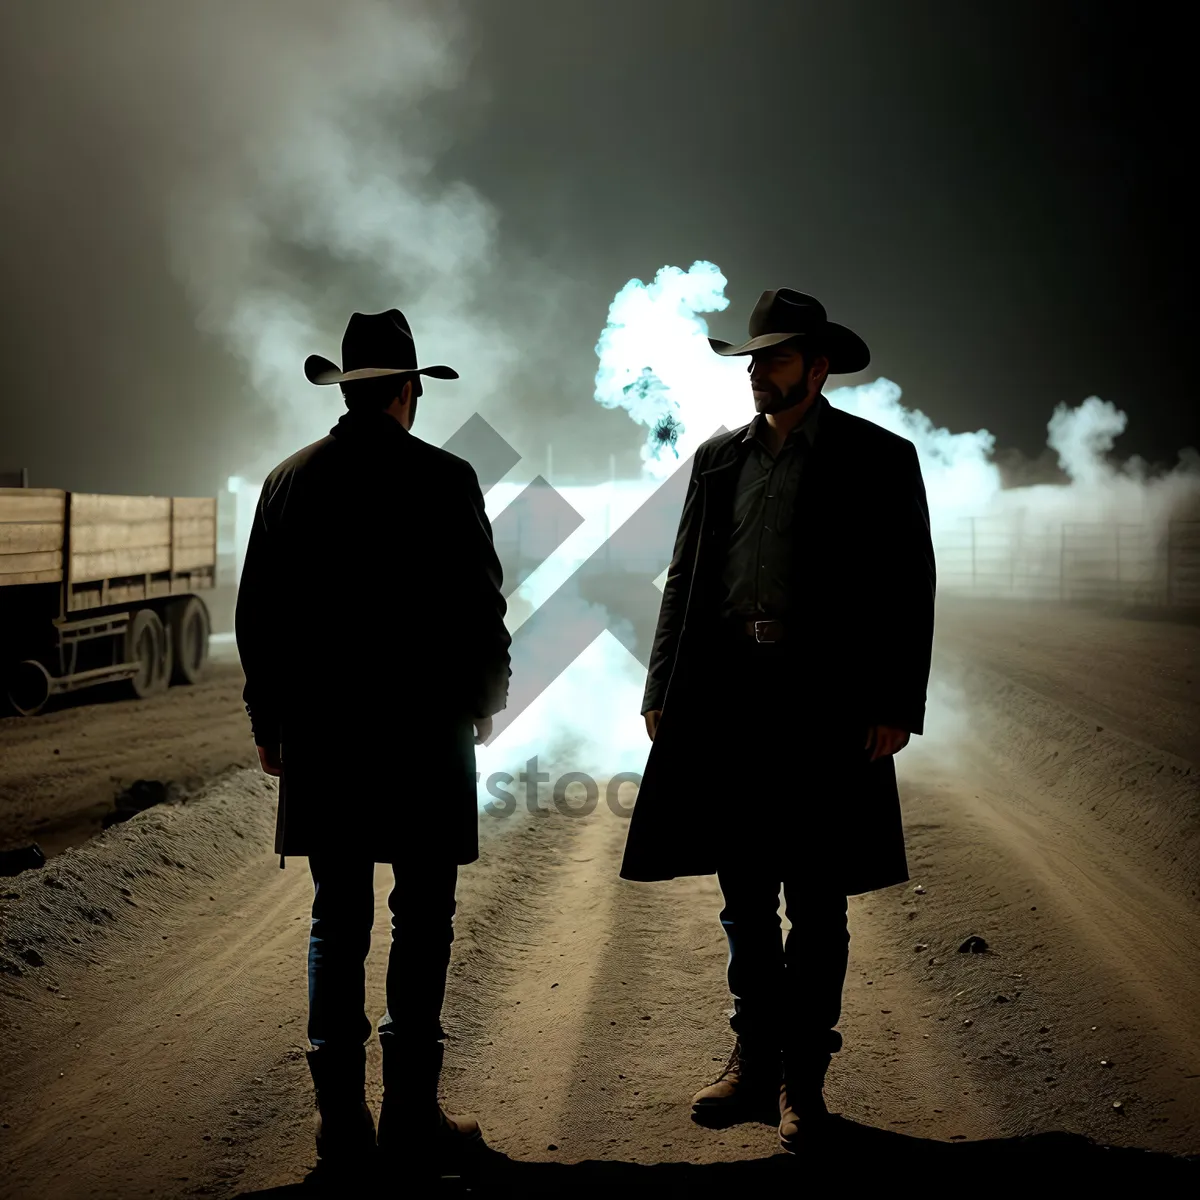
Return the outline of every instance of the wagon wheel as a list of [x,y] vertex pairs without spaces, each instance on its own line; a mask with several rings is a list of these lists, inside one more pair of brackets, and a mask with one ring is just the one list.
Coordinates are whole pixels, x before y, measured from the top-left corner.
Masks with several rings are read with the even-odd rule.
[[9,704],[20,716],[31,716],[40,711],[50,696],[51,678],[45,667],[37,660],[26,660],[15,665],[9,673],[6,682],[6,694]]
[[168,627],[174,654],[174,659],[170,682],[174,684],[192,684],[197,681],[208,658],[210,623],[208,611],[203,602],[197,597],[190,597],[172,604],[168,611]]
[[125,633],[124,648],[124,661],[137,664],[138,669],[128,681],[128,688],[136,698],[143,698],[160,693],[168,687],[171,668],[170,640],[168,631],[155,611],[147,607],[134,612]]

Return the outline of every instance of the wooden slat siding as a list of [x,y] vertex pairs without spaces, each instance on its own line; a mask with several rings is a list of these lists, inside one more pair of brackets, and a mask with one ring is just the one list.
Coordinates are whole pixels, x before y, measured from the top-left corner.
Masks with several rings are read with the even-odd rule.
[[29,522],[14,522],[0,521],[0,562],[4,556],[62,550],[63,528],[61,521]]
[[24,584],[60,582],[62,577],[62,553],[66,492],[55,489],[0,488],[0,586],[15,586]]
[[176,545],[188,545],[204,544],[215,541],[216,523],[213,517],[181,517],[177,514],[174,521],[173,540]]
[[78,611],[100,606],[124,604],[212,587],[216,561],[216,498],[115,496],[79,493],[71,496],[70,512],[69,611]]
[[[170,569],[170,525],[171,501],[170,497],[104,495],[72,493],[70,508],[70,545],[69,578],[73,583],[149,574]],[[145,598],[145,587],[143,582],[135,595],[130,595],[131,585],[122,584],[118,589],[101,589],[98,603],[122,603],[132,598]],[[76,591],[70,607],[77,610],[82,593]]]
[[217,542],[217,498],[175,497],[173,501],[172,540],[172,571],[177,572],[188,572],[204,566],[215,570]]
[[52,570],[21,572],[10,574],[0,574],[0,587],[39,583],[54,583],[61,582],[62,576],[61,568]]
[[71,500],[71,525],[111,522],[134,522],[158,519],[169,520],[171,509],[170,497],[105,495],[72,493]]
[[62,550],[47,551],[28,553],[0,554],[0,583],[5,575],[17,573],[55,571],[61,574],[62,560]]
[[217,508],[216,497],[195,498],[191,497],[174,497],[175,521],[201,518],[215,520]]
[[121,604],[152,598],[154,594],[153,589],[148,597],[144,581],[122,585],[109,586],[104,603],[108,605]]
[[81,611],[100,606],[102,602],[102,589],[98,586],[73,591],[68,601],[68,611],[73,612]]
[[173,567],[176,572],[189,572],[203,567],[214,568],[212,545],[210,544],[196,548],[176,548],[173,557]]
[[65,509],[65,492],[57,489],[0,488],[0,522],[40,522],[47,521],[63,523]]
[[98,552],[169,547],[171,539],[170,519],[155,519],[124,522],[109,522],[81,523],[77,520],[72,521],[72,554],[89,554]]
[[212,574],[181,574],[172,579],[171,588],[172,593],[186,594],[207,589],[215,588],[215,580]]
[[170,547],[166,545],[149,547],[99,551],[83,554],[71,552],[70,561],[70,577],[73,582],[84,582],[136,575],[152,574],[170,569]]

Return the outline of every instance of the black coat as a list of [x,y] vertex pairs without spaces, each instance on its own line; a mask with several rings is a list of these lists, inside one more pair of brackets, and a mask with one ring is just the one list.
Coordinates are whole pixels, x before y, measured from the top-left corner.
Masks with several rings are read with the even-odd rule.
[[[817,708],[835,737],[806,743],[802,728],[789,749],[796,800],[788,811],[809,814],[778,831],[777,850],[787,864],[852,895],[902,882],[908,878],[894,761],[889,755],[870,763],[861,749],[868,726],[879,723],[922,734],[932,647],[935,571],[925,490],[913,443],[830,405],[822,396],[819,430],[800,481],[790,528],[794,539],[794,588],[808,632],[794,690],[798,707]],[[751,761],[751,746],[728,746],[726,704],[709,668],[716,647],[722,561],[731,526],[735,485],[746,448],[745,426],[704,442],[695,455],[651,654],[642,711],[663,710],[631,817],[621,874],[626,879],[647,881],[715,872],[718,852],[740,820],[738,804],[754,798],[722,796],[712,783],[732,771],[723,760]],[[752,765],[740,777],[753,779]]]
[[246,676],[245,699],[257,745],[280,745],[283,762],[275,852],[296,855],[333,850],[369,855],[378,863],[425,855],[467,864],[479,856],[473,718],[490,716],[506,705],[510,666],[501,571],[476,474],[467,461],[420,440],[384,412],[345,413],[329,434],[273,469],[262,488],[242,571],[236,611],[236,639]]

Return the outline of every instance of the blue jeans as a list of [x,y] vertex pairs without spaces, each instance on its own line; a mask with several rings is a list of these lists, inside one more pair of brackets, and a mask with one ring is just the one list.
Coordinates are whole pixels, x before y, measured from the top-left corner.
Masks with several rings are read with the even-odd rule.
[[[738,865],[717,871],[725,902],[720,918],[729,945],[728,982],[735,1004],[730,1026],[741,1039],[765,1042],[771,1047],[817,1058],[841,1050],[842,1036],[834,1029],[840,1018],[842,992],[848,963],[847,897],[830,894],[803,877],[773,881],[770,868]],[[791,930],[783,940],[778,910],[782,885]]]
[[[308,956],[309,1013],[307,1035],[313,1048],[362,1046],[371,1035],[374,1024],[365,1011],[365,968],[374,920],[374,862],[337,855],[311,855],[308,861],[315,886]],[[386,976],[387,1009],[378,1028],[381,1039],[403,1034],[415,1042],[445,1039],[440,1019],[453,934],[457,864],[428,862],[417,865],[393,864],[395,882],[389,897],[392,933]]]

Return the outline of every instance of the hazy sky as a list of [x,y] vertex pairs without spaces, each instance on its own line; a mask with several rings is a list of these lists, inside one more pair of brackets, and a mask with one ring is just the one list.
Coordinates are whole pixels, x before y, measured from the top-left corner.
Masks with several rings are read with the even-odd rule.
[[1194,119],[1181,28],[1153,4],[1113,22],[1097,4],[826,3],[707,0],[474,0],[456,5],[403,0],[185,5],[164,0],[8,4],[0,17],[0,98],[10,129],[0,173],[3,393],[0,403],[0,466],[29,466],[35,483],[86,490],[206,493],[323,433],[341,411],[337,389],[310,389],[299,373],[304,353],[336,354],[347,312],[398,305],[409,312],[422,358],[458,366],[463,385],[430,384],[415,432],[439,442],[477,408],[530,458],[552,440],[558,469],[606,479],[609,453],[632,474],[644,431],[591,400],[596,341],[614,293],[630,278],[708,258],[728,276],[731,308],[711,321],[715,334],[737,339],[762,288],[788,285],[812,292],[872,346],[872,367],[848,384],[885,375],[939,425],[993,431],[1000,446],[1038,455],[1054,405],[1100,395],[1130,415],[1117,451],[1167,463],[1198,435],[1187,345],[1193,329],[1191,214],[1184,211]]

